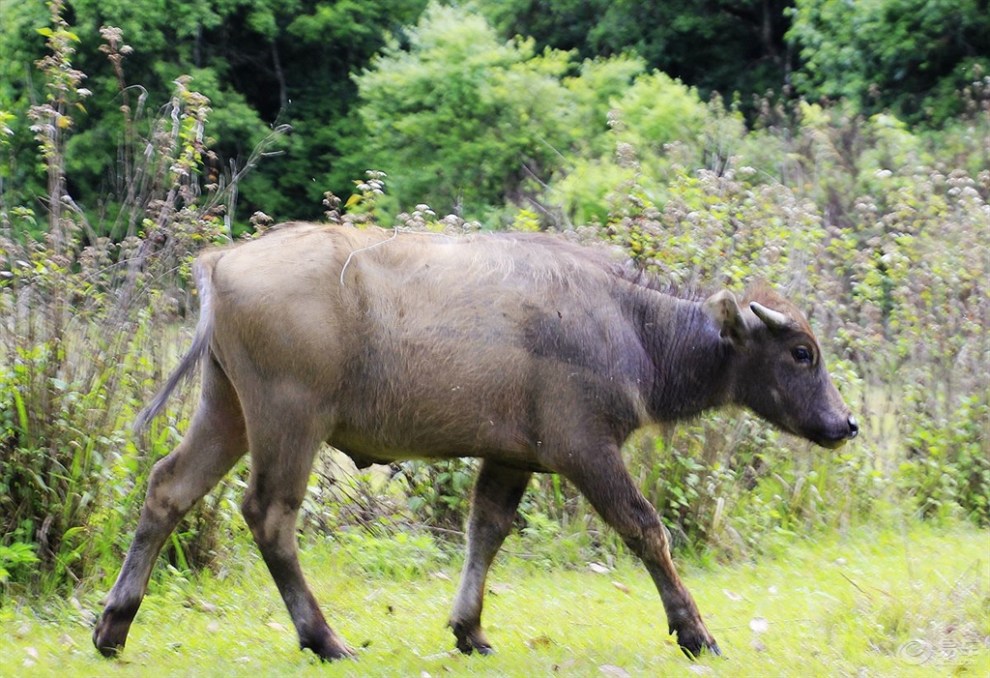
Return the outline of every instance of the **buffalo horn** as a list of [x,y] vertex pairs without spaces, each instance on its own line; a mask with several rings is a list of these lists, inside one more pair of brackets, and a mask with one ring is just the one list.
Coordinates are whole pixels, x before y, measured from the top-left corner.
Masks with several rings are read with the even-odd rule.
[[761,320],[772,330],[777,331],[789,328],[793,322],[784,314],[762,305],[757,302],[751,302],[750,307],[757,317]]

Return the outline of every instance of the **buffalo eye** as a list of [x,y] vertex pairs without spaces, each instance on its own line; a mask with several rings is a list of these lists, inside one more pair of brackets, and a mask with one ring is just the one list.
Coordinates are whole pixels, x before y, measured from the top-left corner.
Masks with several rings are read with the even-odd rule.
[[811,365],[813,362],[813,355],[811,350],[805,346],[798,346],[791,350],[792,356],[795,361],[796,362],[803,365]]

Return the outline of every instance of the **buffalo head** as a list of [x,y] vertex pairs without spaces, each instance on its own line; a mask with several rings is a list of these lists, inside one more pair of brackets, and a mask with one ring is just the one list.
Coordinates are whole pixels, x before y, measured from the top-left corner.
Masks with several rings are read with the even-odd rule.
[[836,389],[826,368],[821,349],[804,315],[791,303],[765,286],[758,286],[747,293],[742,305],[729,291],[718,292],[706,301],[706,308],[720,326],[723,339],[732,344],[734,355],[732,362],[733,378],[731,396],[734,402],[748,408],[779,428],[828,448],[836,448],[858,435],[858,424]]

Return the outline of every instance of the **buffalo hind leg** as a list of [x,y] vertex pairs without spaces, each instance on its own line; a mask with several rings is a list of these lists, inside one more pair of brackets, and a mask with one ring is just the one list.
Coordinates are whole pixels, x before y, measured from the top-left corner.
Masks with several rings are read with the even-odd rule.
[[490,460],[483,460],[475,486],[468,527],[468,541],[467,556],[449,624],[455,633],[457,649],[468,654],[475,650],[482,654],[491,654],[493,650],[482,630],[480,622],[486,577],[491,564],[510,529],[520,501],[526,489],[531,473],[503,466]]
[[[671,634],[676,634],[679,646],[688,657],[696,657],[703,651],[721,654],[716,642],[707,629],[692,597],[677,575],[669,550],[669,533],[662,524],[655,509],[643,496],[630,477],[615,448],[587,457],[594,460],[594,468],[579,466],[561,471],[575,484],[606,522],[617,531],[629,548],[643,561],[661,596]],[[573,458],[581,458],[576,453]]]
[[298,433],[306,430],[305,424],[291,421],[291,417],[279,418],[270,414],[271,424],[251,431],[251,476],[242,507],[243,514],[290,615],[297,632],[301,649],[310,649],[324,661],[354,656],[353,652],[328,625],[305,581],[298,558],[296,525],[298,512],[305,494],[309,475],[318,444],[318,439]]
[[108,657],[118,654],[124,646],[130,626],[144,596],[153,566],[166,539],[181,519],[196,502],[218,483],[247,449],[244,423],[238,399],[230,383],[218,366],[208,359],[204,362],[203,385],[200,403],[188,430],[180,444],[168,455],[157,462],[149,476],[148,490],[135,535],[115,584],[107,597],[104,610],[94,630],[93,641],[100,653]]

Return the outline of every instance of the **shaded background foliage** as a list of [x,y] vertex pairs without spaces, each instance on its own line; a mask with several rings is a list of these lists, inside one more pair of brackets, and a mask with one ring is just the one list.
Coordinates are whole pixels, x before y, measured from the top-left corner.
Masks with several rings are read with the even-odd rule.
[[[860,442],[829,454],[770,430],[744,413],[721,413],[635,438],[625,451],[631,469],[683,548],[713,558],[751,557],[799,535],[884,517],[990,522],[990,295],[990,207],[990,79],[985,75],[987,16],[978,6],[884,0],[850,6],[834,2],[722,3],[479,2],[466,6],[420,2],[202,2],[166,15],[144,2],[0,2],[0,582],[9,589],[55,590],[112,577],[142,501],[147,472],[181,437],[192,400],[179,398],[148,432],[135,436],[128,424],[184,349],[192,325],[189,260],[203,245],[261,233],[274,217],[434,229],[546,229],[622,248],[640,267],[682,289],[741,288],[756,277],[769,279],[807,310],[825,346],[832,371],[863,424]],[[473,474],[472,462],[399,465],[359,472],[337,453],[326,452],[313,475],[302,522],[353,547],[366,531],[417,530],[416,544],[460,531]],[[556,543],[550,557],[569,562],[623,548],[565,482],[541,476],[520,508],[519,528],[525,540]],[[163,557],[179,570],[207,566],[245,537],[236,505],[246,470],[242,465],[182,523]],[[711,29],[721,29],[721,50],[705,47]]]
[[[179,75],[191,75],[197,89],[215,104],[208,131],[217,157],[209,171],[214,174],[229,173],[232,164],[242,168],[255,145],[277,124],[292,124],[296,134],[281,141],[285,153],[246,178],[239,188],[243,216],[260,209],[286,216],[316,216],[322,192],[330,188],[346,194],[351,180],[366,168],[356,170],[350,155],[360,135],[360,124],[352,112],[356,89],[349,73],[367,62],[383,44],[386,33],[401,33],[402,26],[416,19],[426,0],[399,0],[375,3],[259,0],[182,3],[165,12],[156,2],[65,2],[65,15],[80,41],[75,66],[88,75],[86,87],[97,93],[79,115],[68,162],[75,198],[91,210],[116,209],[112,201],[103,205],[120,188],[121,169],[105,159],[114,157],[123,134],[118,108],[124,103],[138,111],[159,104]],[[12,204],[24,204],[39,191],[29,132],[19,121],[36,97],[37,85],[31,75],[32,63],[43,55],[44,39],[35,32],[47,22],[45,3],[2,0],[0,42],[0,109],[15,114],[12,140],[4,170],[5,194]],[[119,26],[129,43],[140,48],[128,57],[126,85],[133,88],[122,94],[114,70],[99,50],[101,25]]]
[[691,0],[657,3],[645,3],[628,0],[567,0],[560,2],[545,0],[483,1],[477,5],[503,36],[524,35],[533,37],[539,46],[574,51],[583,59],[634,53],[643,59],[648,68],[658,70],[698,88],[705,97],[716,91],[730,97],[735,92],[745,95],[780,89],[789,83],[796,61],[785,36],[793,3],[780,1],[698,2]]
[[[923,127],[950,122],[964,104],[954,93],[972,79],[973,66],[987,67],[990,17],[978,0],[959,3],[888,0],[850,5],[834,0],[651,3],[518,0],[456,4],[403,0],[366,3],[349,0],[246,0],[197,2],[162,11],[158,3],[76,0],[65,4],[65,16],[80,40],[75,66],[89,76],[84,86],[95,93],[80,113],[67,158],[74,198],[92,212],[119,208],[111,197],[127,179],[120,166],[103,160],[114,156],[122,137],[121,104],[139,111],[162,100],[179,74],[192,75],[195,88],[215,104],[208,131],[216,157],[208,171],[219,176],[243,165],[252,148],[277,124],[290,124],[295,133],[282,140],[282,152],[239,183],[239,226],[257,209],[285,218],[314,218],[325,189],[344,196],[368,167],[392,170],[373,161],[416,131],[409,128],[385,145],[380,133],[397,111],[438,104],[436,119],[413,125],[432,135],[418,145],[432,145],[437,165],[414,180],[397,177],[396,190],[410,183],[410,194],[440,171],[438,192],[456,194],[433,206],[444,211],[464,206],[485,211],[471,196],[470,182],[449,187],[447,155],[464,159],[452,167],[492,163],[477,177],[487,204],[517,201],[527,179],[552,177],[561,162],[607,128],[598,106],[582,117],[570,115],[571,102],[551,90],[576,77],[602,102],[621,92],[618,59],[640,63],[638,74],[657,70],[697,90],[703,100],[718,92],[755,122],[761,97],[771,90],[788,98],[841,98],[855,111],[868,115],[885,111]],[[44,3],[3,0],[0,4],[0,110],[14,115],[7,124],[13,134],[2,172],[8,204],[27,204],[40,188],[24,114],[39,90],[31,64],[44,53],[44,39],[35,31],[47,21]],[[136,51],[128,57],[125,92],[120,91],[118,76],[99,50],[101,25],[118,26]],[[398,90],[399,100],[382,99],[386,67],[397,67],[401,55],[434,81]],[[505,116],[494,115],[495,131],[481,140],[469,126],[487,122],[484,112],[505,106]],[[409,170],[432,158],[399,157],[389,163]],[[486,58],[499,67],[491,82],[483,78]],[[457,63],[457,44],[475,56],[466,63]],[[371,61],[386,43],[392,44],[374,68]],[[527,144],[515,166],[504,160]],[[353,78],[369,67],[380,75]],[[450,140],[434,129],[450,127]],[[416,53],[438,59],[423,64]]]

